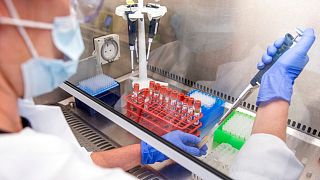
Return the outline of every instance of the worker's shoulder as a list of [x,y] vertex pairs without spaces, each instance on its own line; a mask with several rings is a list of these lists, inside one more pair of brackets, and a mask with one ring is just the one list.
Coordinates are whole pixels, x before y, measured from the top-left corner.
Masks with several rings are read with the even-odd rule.
[[19,152],[38,153],[42,152],[49,153],[56,153],[67,152],[68,150],[72,151],[72,147],[70,147],[69,143],[64,140],[60,138],[55,136],[37,132],[29,128],[26,128],[21,131],[17,133],[12,133],[4,134],[0,135],[0,154],[4,152],[8,152],[9,153],[13,151]]
[[135,179],[119,169],[104,169],[97,166],[84,160],[78,152],[76,147],[64,140],[58,137],[37,132],[29,128],[27,128],[18,133],[4,134],[0,134],[0,157],[1,161],[0,170],[0,179],[45,179],[83,179],[87,180],[96,179]]

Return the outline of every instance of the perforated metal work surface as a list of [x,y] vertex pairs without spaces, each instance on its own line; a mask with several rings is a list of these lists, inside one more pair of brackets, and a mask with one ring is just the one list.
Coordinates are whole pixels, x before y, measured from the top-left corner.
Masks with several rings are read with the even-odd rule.
[[83,121],[78,117],[73,114],[69,109],[65,107],[61,107],[66,120],[71,128],[72,131],[76,137],[81,146],[85,147],[87,151],[100,151],[113,149],[119,146],[117,145],[95,130]]
[[148,180],[160,180],[165,179],[157,175],[151,170],[146,168],[143,168],[140,166],[137,167],[132,169],[127,172],[133,175],[139,179]]
[[[120,146],[98,131],[85,122],[79,117],[73,113],[72,112],[68,107],[60,106],[65,117],[72,131],[76,137],[78,141],[81,146],[86,148],[87,151],[99,151],[110,150],[115,148],[120,147]],[[149,167],[147,166],[138,166],[128,171],[131,174],[139,179],[148,180],[160,180],[164,179]]]

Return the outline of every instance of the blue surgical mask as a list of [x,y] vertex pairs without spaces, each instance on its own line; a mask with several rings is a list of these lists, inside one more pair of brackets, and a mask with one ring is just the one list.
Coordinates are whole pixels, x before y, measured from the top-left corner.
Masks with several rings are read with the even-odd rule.
[[[57,87],[76,73],[79,58],[84,50],[84,46],[78,21],[74,16],[56,17],[54,20],[53,24],[42,23],[24,20],[20,20],[12,6],[9,11],[14,18],[0,18],[0,24],[8,24],[17,25],[20,34],[23,38],[29,49],[33,57],[21,65],[24,84],[24,98],[30,98],[38,96],[51,91]],[[63,53],[66,59],[60,59],[48,58],[39,56],[23,26],[45,29],[51,29],[53,41],[57,49]]]
[[[84,49],[84,46],[79,26],[80,25],[71,18],[73,17],[57,17],[54,21],[52,33],[54,45],[70,60],[65,61],[61,59],[50,59],[42,57],[34,57],[22,64],[22,70],[24,81],[25,94],[23,95],[27,98],[34,97],[51,91],[57,87],[76,73],[78,62],[78,60]],[[62,27],[66,25],[67,23],[67,27]],[[74,24],[71,27],[70,24]]]

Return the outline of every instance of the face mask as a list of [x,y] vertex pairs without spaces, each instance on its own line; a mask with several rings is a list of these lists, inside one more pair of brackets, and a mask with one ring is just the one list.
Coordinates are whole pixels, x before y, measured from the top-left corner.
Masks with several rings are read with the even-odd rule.
[[[23,20],[19,20],[12,7],[8,10],[14,18],[0,19],[0,24],[13,24],[18,26],[19,33],[20,33],[27,45],[33,57],[24,63],[21,68],[24,82],[24,98],[31,98],[51,91],[57,87],[76,73],[78,62],[78,60],[84,49],[84,45],[82,39],[79,24],[74,16],[56,17],[54,20],[53,24],[42,23]],[[54,44],[58,50],[62,52],[66,56],[68,60],[39,57],[29,37],[22,26],[26,26],[34,28],[48,29],[52,29],[52,35]],[[3,23],[5,19],[7,23]]]

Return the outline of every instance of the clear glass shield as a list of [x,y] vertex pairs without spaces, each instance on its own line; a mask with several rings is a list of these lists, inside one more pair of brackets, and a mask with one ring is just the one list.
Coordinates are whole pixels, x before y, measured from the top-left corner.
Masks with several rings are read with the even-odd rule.
[[[142,125],[160,137],[174,130],[180,130],[201,137],[208,136],[208,156],[198,157],[211,166],[227,175],[234,158],[250,135],[254,118],[250,112],[255,112],[256,108],[255,104],[258,90],[253,93],[242,106],[246,111],[232,114],[227,122],[218,127],[214,127],[224,111],[225,104],[230,104],[236,99],[249,83],[252,77],[257,73],[256,64],[260,61],[268,46],[287,33],[295,33],[295,27],[313,27],[319,36],[320,3],[316,0],[308,1],[298,0],[294,1],[284,0],[255,1],[209,0],[192,1],[162,0],[160,4],[167,7],[168,11],[160,20],[158,32],[153,41],[148,66],[148,77],[156,81],[168,83],[170,89],[177,91],[176,95],[167,95],[167,89],[161,91],[161,87],[151,87],[147,93],[145,89],[134,90],[131,77],[138,77],[138,61],[134,52],[134,62],[135,74],[131,74],[130,52],[128,42],[127,21],[115,14],[115,8],[126,2],[110,1],[106,2],[95,21],[90,24],[82,24],[82,32],[86,47],[85,52],[82,56],[77,74],[68,81],[86,93],[102,101],[107,105],[129,118],[132,122]],[[320,94],[318,77],[320,68],[319,42],[317,40],[309,52],[310,61],[295,83],[289,118],[296,122],[293,126],[299,128],[305,126],[305,131],[309,131],[316,136],[320,127],[318,102]],[[94,38],[114,34],[119,35],[119,48],[120,57],[112,62],[102,64],[98,54],[103,52],[95,46]],[[201,100],[201,119],[194,115],[197,106],[193,103],[193,114],[188,114],[188,110],[182,109],[184,105],[184,100],[186,96]],[[95,117],[95,112],[89,107],[81,107],[81,102],[77,105]],[[146,37],[148,34],[149,21],[145,15]],[[222,138],[235,138],[236,143],[228,141]],[[180,92],[184,95],[182,99],[178,99]]]

